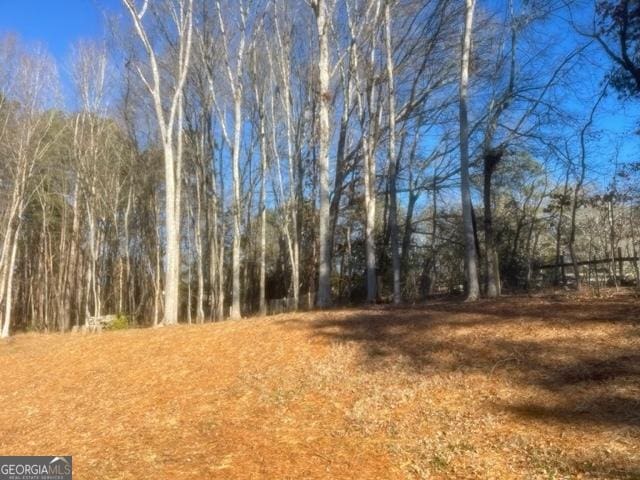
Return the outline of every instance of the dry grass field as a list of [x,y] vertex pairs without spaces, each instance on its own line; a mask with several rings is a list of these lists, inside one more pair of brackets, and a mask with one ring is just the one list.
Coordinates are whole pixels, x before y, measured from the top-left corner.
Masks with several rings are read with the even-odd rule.
[[89,334],[18,335],[0,346],[0,455],[73,454],[75,479],[246,479],[527,478],[640,478],[640,301],[621,295],[599,300],[574,297],[513,297],[471,304],[443,301],[403,308],[378,307],[295,314],[206,325]]

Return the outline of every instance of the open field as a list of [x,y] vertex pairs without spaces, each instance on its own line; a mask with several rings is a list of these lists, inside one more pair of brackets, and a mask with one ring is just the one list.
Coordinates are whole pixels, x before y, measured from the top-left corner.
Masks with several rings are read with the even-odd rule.
[[73,454],[75,479],[211,478],[370,478],[640,478],[640,301],[623,295],[600,300],[554,297],[515,297],[469,304],[443,302],[399,309],[381,307],[286,315],[198,326],[122,331],[90,335],[20,335],[0,345],[0,455]]

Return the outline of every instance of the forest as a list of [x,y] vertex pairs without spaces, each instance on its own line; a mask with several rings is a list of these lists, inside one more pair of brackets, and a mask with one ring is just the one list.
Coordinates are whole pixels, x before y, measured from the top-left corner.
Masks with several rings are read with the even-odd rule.
[[[205,479],[627,479],[640,479],[640,84],[640,2],[636,0],[19,0],[0,5],[0,480]],[[56,475],[20,475],[42,463]]]
[[0,40],[0,147],[3,165],[0,182],[0,300],[3,337],[14,331],[64,331],[83,326],[88,318],[114,313],[137,325],[208,322],[275,311],[377,302],[388,303],[419,302],[435,294],[464,293],[468,300],[561,285],[576,289],[637,284],[637,97],[640,92],[640,9],[635,2],[604,0],[592,4],[535,0],[492,2],[437,0],[334,0],[286,1],[124,0],[104,13],[108,27],[105,37],[78,41],[65,65],[59,65],[42,45],[27,44],[9,31]]

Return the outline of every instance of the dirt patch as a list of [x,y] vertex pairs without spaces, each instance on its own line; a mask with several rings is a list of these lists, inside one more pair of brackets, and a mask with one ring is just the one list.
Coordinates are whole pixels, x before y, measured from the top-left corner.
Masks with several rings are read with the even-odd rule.
[[0,345],[0,455],[73,454],[76,479],[215,478],[640,478],[640,302],[630,297],[618,296],[601,300],[561,297],[514,297],[474,304],[439,302],[408,308],[383,307],[288,315],[199,326],[124,331],[91,335],[21,335]]

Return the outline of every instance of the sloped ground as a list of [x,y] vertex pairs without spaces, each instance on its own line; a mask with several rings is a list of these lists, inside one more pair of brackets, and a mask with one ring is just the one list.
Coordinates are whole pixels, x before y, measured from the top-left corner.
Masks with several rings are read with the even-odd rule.
[[627,296],[600,300],[516,297],[470,305],[443,301],[399,310],[388,307],[289,315],[197,326],[125,331],[90,335],[21,335],[0,345],[0,455],[73,454],[75,479],[214,478],[350,478],[640,478],[640,302]]

